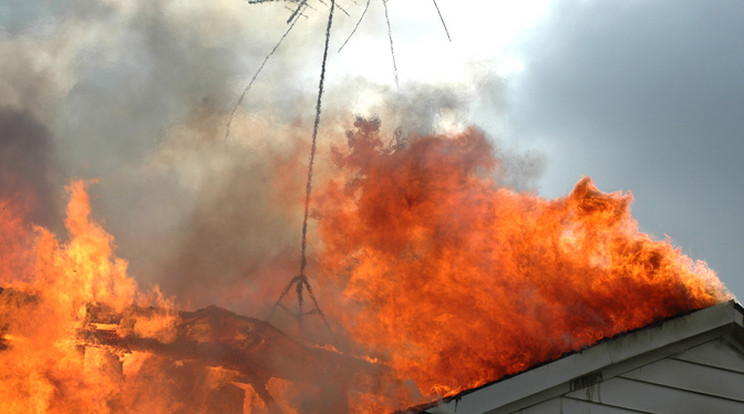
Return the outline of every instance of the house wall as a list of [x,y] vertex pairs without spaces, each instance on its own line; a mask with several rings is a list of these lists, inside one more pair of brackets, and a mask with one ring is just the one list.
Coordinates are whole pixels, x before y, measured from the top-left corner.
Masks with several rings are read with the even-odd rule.
[[744,413],[744,352],[724,337],[720,337],[703,344],[584,387],[573,390],[551,399],[515,412],[519,414],[596,413],[608,414],[623,413]]

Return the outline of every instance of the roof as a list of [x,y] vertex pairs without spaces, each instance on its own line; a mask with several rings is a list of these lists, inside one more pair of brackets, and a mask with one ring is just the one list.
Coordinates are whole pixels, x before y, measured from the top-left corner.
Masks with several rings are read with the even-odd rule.
[[518,374],[420,408],[420,413],[507,413],[588,412],[592,413],[671,412],[744,412],[744,308],[734,300],[677,317],[606,340],[588,348]]

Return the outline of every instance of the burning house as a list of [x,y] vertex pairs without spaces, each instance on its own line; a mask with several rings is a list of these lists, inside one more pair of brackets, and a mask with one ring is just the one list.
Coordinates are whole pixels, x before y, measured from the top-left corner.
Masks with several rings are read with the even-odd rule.
[[[553,199],[540,196],[529,184],[541,173],[540,157],[504,148],[476,124],[482,116],[498,125],[504,84],[490,57],[452,66],[444,63],[462,58],[460,44],[446,47],[456,54],[425,61],[416,53],[396,62],[392,17],[429,9],[442,38],[452,40],[437,2],[397,2],[388,14],[388,1],[250,1],[172,2],[83,1],[49,8],[43,1],[0,23],[2,91],[0,101],[0,413],[202,413],[300,414],[393,412],[409,406],[420,412],[665,411],[655,403],[673,400],[693,409],[738,410],[742,368],[742,309],[706,263],[686,256],[679,247],[642,232],[630,211],[632,193],[600,191],[589,177],[580,177],[572,191]],[[471,46],[486,50],[499,43],[481,31],[502,14],[469,6],[464,26],[473,27]],[[378,55],[361,23],[377,16],[386,35]],[[389,85],[344,73],[350,61],[370,72],[387,70]],[[408,24],[403,38],[430,37]],[[69,201],[63,215],[61,202],[64,184]]]
[[[538,404],[587,404],[608,403],[613,384],[639,384],[651,363],[677,364],[685,358],[669,357],[710,340],[738,344],[741,308],[728,302],[732,297],[705,263],[691,260],[667,241],[657,241],[640,232],[629,211],[630,194],[601,192],[585,177],[567,197],[551,200],[499,185],[495,151],[481,132],[474,127],[452,136],[409,136],[384,145],[379,120],[358,119],[346,136],[347,146],[333,149],[338,173],[318,186],[316,210],[321,217],[316,230],[323,246],[312,253],[312,278],[319,300],[303,308],[303,288],[310,294],[309,277],[294,278],[299,304],[275,303],[295,312],[283,316],[322,315],[329,335],[317,342],[290,330],[291,324],[245,316],[214,306],[188,312],[155,289],[142,289],[127,272],[127,263],[115,255],[114,239],[92,218],[86,183],[78,181],[69,184],[70,199],[66,213],[67,240],[29,221],[22,196],[0,198],[0,279],[3,289],[0,295],[0,411],[51,413],[92,412],[264,413],[387,412],[446,397],[444,406],[423,408],[429,412],[496,409],[519,410]],[[282,287],[264,299],[268,311]],[[624,337],[618,335],[651,325]]]
[[744,310],[738,303],[732,301],[674,318],[603,341],[595,345],[515,375],[413,410],[422,413],[440,414],[451,413],[517,413],[524,414],[557,413],[742,413],[744,409]]
[[[695,408],[712,391],[665,383],[667,370],[692,373],[672,377],[691,378],[704,374],[736,385],[742,314],[740,306],[724,302],[731,297],[706,265],[691,261],[667,243],[654,241],[639,232],[628,211],[629,196],[602,193],[586,178],[566,198],[552,201],[494,186],[489,175],[478,175],[492,160],[485,138],[473,129],[454,137],[414,137],[405,146],[385,147],[378,136],[379,122],[359,120],[349,136],[349,151],[336,153],[350,180],[342,187],[331,182],[319,194],[325,248],[316,259],[326,277],[316,279],[323,294],[324,313],[336,328],[338,348],[290,337],[272,324],[212,306],[196,311],[182,311],[155,291],[145,292],[126,272],[126,262],[114,256],[113,238],[92,218],[85,183],[72,182],[65,224],[70,238],[60,242],[48,229],[28,225],[17,199],[3,200],[1,245],[3,289],[0,295],[0,362],[3,366],[1,409],[6,412],[199,412],[301,413],[344,412],[388,412],[435,398],[447,398],[441,406],[424,407],[425,412],[477,412],[579,405],[623,407],[618,398],[635,395],[639,385],[670,394],[685,393]],[[707,365],[693,358],[710,350],[731,360]],[[715,403],[724,409],[740,402],[731,392]],[[471,341],[486,331],[488,340]]]

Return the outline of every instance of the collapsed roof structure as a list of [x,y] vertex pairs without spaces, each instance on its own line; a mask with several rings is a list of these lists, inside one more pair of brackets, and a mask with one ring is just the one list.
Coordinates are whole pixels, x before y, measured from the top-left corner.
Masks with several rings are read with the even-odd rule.
[[[178,412],[245,413],[246,397],[245,384],[251,388],[260,401],[260,411],[273,414],[285,412],[272,394],[269,384],[271,379],[279,379],[302,391],[304,400],[301,410],[308,413],[348,412],[348,392],[372,392],[389,371],[387,367],[331,349],[309,346],[291,338],[268,322],[240,315],[216,306],[189,312],[165,308],[130,306],[119,312],[102,303],[87,303],[84,308],[85,317],[80,325],[75,339],[76,349],[84,365],[103,360],[107,370],[115,376],[123,376],[125,356],[137,352],[151,356],[146,364],[172,378],[151,387],[163,387],[161,392],[178,395],[189,404]],[[12,350],[13,346],[29,340],[9,330],[13,316],[33,315],[43,299],[27,292],[0,287],[0,351]],[[224,377],[211,384],[204,381],[213,367],[225,373]],[[148,321],[161,327],[149,330],[140,327]],[[126,408],[112,405],[111,412],[128,412]],[[189,392],[180,392],[175,388],[183,388]]]
[[503,413],[538,414],[546,413],[744,413],[744,308],[733,300],[725,303],[690,313],[608,339],[583,350],[569,354],[557,360],[535,367],[516,375],[459,394],[440,401],[413,408],[407,411],[430,414]]

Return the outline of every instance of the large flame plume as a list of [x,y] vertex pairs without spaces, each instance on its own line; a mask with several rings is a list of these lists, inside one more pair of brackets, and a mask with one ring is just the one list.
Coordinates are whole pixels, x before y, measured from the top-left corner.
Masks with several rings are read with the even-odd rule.
[[[691,260],[667,240],[658,241],[641,232],[630,214],[631,194],[600,192],[589,178],[582,178],[568,196],[552,200],[502,186],[506,165],[494,155],[492,143],[475,127],[451,135],[396,135],[387,145],[379,120],[358,118],[344,145],[332,148],[335,175],[326,170],[315,195],[316,240],[311,277],[334,331],[333,346],[322,348],[300,344],[265,322],[213,308],[181,313],[154,288],[144,291],[127,272],[127,262],[116,256],[114,238],[92,219],[86,182],[76,181],[67,186],[70,199],[66,213],[67,241],[60,241],[51,231],[30,222],[34,195],[20,190],[0,198],[0,412],[228,412],[238,404],[238,412],[326,412],[341,408],[354,412],[388,411],[478,386],[632,329],[729,299],[730,295],[704,262]],[[336,380],[327,384],[314,384],[316,374]],[[266,296],[264,307],[276,300]]]
[[639,231],[638,224],[630,215],[631,194],[600,192],[589,178],[582,178],[568,196],[552,200],[502,187],[498,179],[502,167],[486,137],[473,127],[453,136],[418,136],[384,145],[379,121],[358,119],[353,132],[348,133],[348,149],[334,151],[340,175],[323,190],[318,211],[323,250],[320,256],[326,290],[340,292],[335,314],[356,341],[389,362],[401,379],[413,379],[425,396],[449,395],[522,370],[605,338],[727,299],[730,295],[704,262],[690,259],[667,241],[656,241]]
[[66,226],[70,239],[63,243],[47,230],[30,224],[25,217],[30,202],[18,203],[19,199],[30,199],[20,194],[0,201],[2,215],[0,222],[0,260],[4,264],[0,278],[4,291],[0,303],[1,327],[6,351],[0,353],[0,412],[103,412],[118,384],[103,370],[84,372],[84,365],[76,337],[87,304],[99,302],[120,310],[134,302],[137,283],[126,274],[127,263],[113,255],[113,238],[89,218],[89,202],[84,183],[77,181],[69,186],[71,198],[67,211]]

